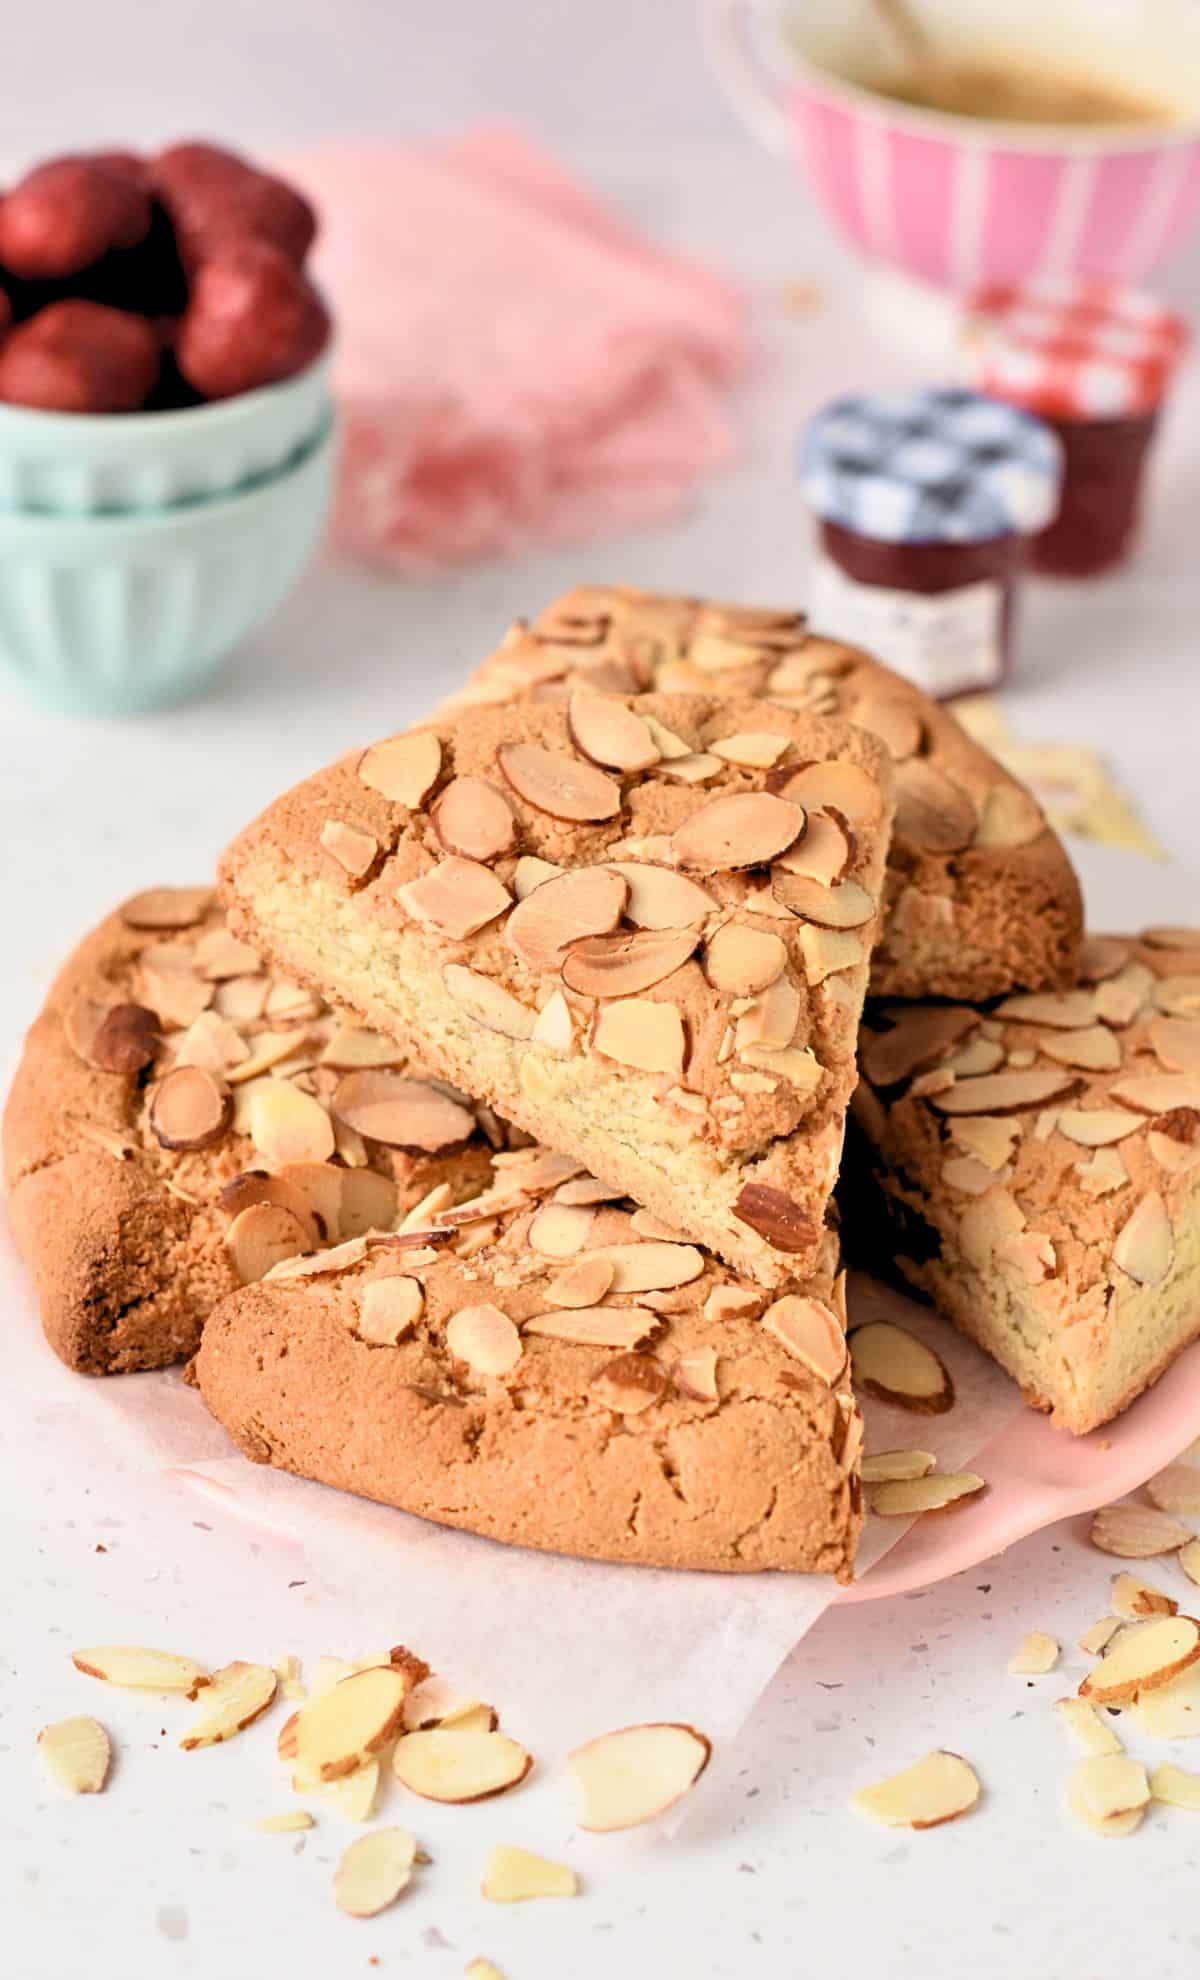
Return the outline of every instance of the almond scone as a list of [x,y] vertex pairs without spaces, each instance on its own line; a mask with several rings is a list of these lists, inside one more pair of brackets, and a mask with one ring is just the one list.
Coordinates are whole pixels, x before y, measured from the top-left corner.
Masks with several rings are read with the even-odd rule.
[[977,1001],[1017,988],[1062,987],[1070,982],[1083,928],[1079,886],[1062,846],[1032,795],[961,728],[950,711],[859,649],[809,631],[803,613],[729,605],[614,586],[586,586],[570,591],[527,624],[517,624],[449,707],[510,700],[515,696],[562,697],[583,685],[618,695],[650,690],[760,695],[781,706],[846,719],[881,736],[897,763],[897,811],[889,858],[886,920],[872,963],[872,993],[903,998],[946,997]]
[[1077,1434],[1101,1425],[1134,1399],[1200,1331],[1200,930],[1158,927],[1135,937],[1095,937],[1084,942],[1077,984],[1067,992],[1016,994],[985,1010],[947,1004],[873,1007],[864,1024],[846,1191],[847,1227],[877,1265],[888,1262],[1010,1371],[1031,1403]]
[[260,1282],[220,1302],[207,1323],[194,1367],[206,1404],[248,1457],[497,1540],[598,1558],[693,1569],[822,1571],[849,1580],[862,1513],[858,1472],[863,1426],[850,1388],[836,1237],[823,1233],[812,1278],[777,1296],[749,1283],[557,1154],[534,1150],[497,1155],[494,1184],[479,1200],[434,1215],[403,1242],[379,1235],[278,1267]]
[[280,1259],[396,1219],[436,1187],[453,1200],[482,1188],[507,1133],[489,1112],[415,1075],[395,1044],[340,1020],[310,992],[270,975],[253,951],[230,935],[211,886],[154,888],[128,901],[89,935],[63,968],[29,1034],[4,1114],[4,1170],[14,1234],[35,1282],[47,1338],[67,1366],[95,1375],[159,1367],[190,1355],[214,1301]]
[[850,726],[733,696],[608,697],[584,689],[564,702],[477,709],[385,741],[329,767],[276,802],[236,840],[222,862],[222,884],[237,927],[285,971],[399,1040],[429,1065],[767,1286],[812,1269],[838,1167],[892,813],[890,758],[880,740]]

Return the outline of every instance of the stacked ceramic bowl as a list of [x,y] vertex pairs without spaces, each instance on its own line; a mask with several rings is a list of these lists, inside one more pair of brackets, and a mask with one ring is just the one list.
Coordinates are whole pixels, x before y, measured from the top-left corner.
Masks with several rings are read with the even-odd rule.
[[323,530],[330,498],[334,442],[327,353],[285,382],[180,410],[91,415],[0,405],[0,687],[72,714],[121,714],[178,700],[200,687],[289,591]]

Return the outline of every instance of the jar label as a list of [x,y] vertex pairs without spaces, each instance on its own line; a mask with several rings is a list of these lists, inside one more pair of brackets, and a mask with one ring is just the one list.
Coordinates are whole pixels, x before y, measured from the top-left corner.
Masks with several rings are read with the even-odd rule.
[[994,686],[1002,678],[1002,585],[995,580],[980,580],[943,593],[925,594],[866,584],[849,577],[828,555],[818,550],[811,576],[807,619],[813,630],[858,644],[934,698]]

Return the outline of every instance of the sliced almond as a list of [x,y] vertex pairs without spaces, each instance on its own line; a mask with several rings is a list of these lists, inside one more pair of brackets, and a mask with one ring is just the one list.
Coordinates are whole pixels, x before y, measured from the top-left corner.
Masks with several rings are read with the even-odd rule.
[[[227,1070],[225,1077],[231,1087],[245,1087],[276,1067],[282,1067],[281,1080],[291,1070],[285,1063],[304,1050],[306,1041],[304,1034],[293,1030],[254,1033],[250,1039],[249,1055]],[[235,1131],[246,1131],[245,1126],[235,1117]]]
[[400,1783],[425,1799],[454,1804],[481,1801],[504,1792],[524,1780],[533,1766],[532,1757],[514,1740],[497,1731],[438,1728],[407,1733],[396,1745],[392,1768]]
[[891,1827],[909,1827],[916,1830],[930,1829],[967,1813],[979,1800],[980,1784],[971,1766],[957,1754],[937,1749],[911,1767],[875,1785],[858,1791],[849,1804],[855,1812]]
[[425,927],[433,929],[453,941],[464,941],[505,912],[511,905],[511,894],[490,868],[474,860],[448,855],[421,877],[396,888],[396,898],[406,913]]
[[562,1056],[568,1056],[574,1051],[576,1039],[574,1018],[569,1004],[561,991],[555,990],[538,1013],[531,1034],[531,1043]]
[[727,1284],[714,1287],[706,1299],[703,1311],[705,1320],[718,1323],[753,1312],[761,1307],[764,1295],[749,1287]]
[[374,1812],[378,1796],[380,1765],[378,1759],[371,1759],[350,1774],[330,1782],[322,1782],[302,1774],[293,1774],[292,1785],[297,1793],[319,1797],[321,1805],[345,1821],[358,1824],[368,1821]]
[[1200,1073],[1200,1021],[1193,1017],[1179,1017],[1164,1016],[1153,1019],[1148,1030],[1149,1041],[1160,1063],[1170,1071],[1193,1074]]
[[277,1166],[295,1163],[327,1161],[335,1151],[333,1128],[329,1115],[319,1101],[283,1079],[267,1078],[248,1095],[247,1110],[248,1131],[256,1149],[269,1162]]
[[340,1170],[338,1236],[349,1238],[375,1230],[392,1230],[396,1219],[398,1199],[397,1187],[390,1177],[366,1168]]
[[699,751],[665,758],[658,767],[660,774],[671,779],[698,786],[712,781],[721,774],[724,766],[720,757],[706,751]]
[[977,847],[1009,849],[1029,844],[1046,830],[1046,820],[1041,808],[1029,791],[1015,784],[1005,783],[992,786],[984,797],[979,823],[972,843]]
[[1186,1616],[1157,1616],[1144,1623],[1121,1632],[1080,1684],[1080,1695],[1097,1704],[1118,1703],[1168,1683],[1200,1658],[1200,1622]]
[[512,850],[516,842],[516,821],[508,802],[502,793],[484,779],[469,775],[451,779],[432,807],[431,816],[437,839],[448,853],[486,864]]
[[629,891],[624,911],[626,917],[635,927],[656,930],[678,930],[700,926],[717,904],[696,882],[665,867],[632,861],[612,861],[609,865],[626,880]]
[[1113,1144],[1145,1126],[1143,1118],[1124,1109],[1098,1107],[1085,1109],[1061,1109],[1056,1118],[1056,1129],[1068,1139],[1083,1147],[1100,1148]]
[[930,1105],[942,1115],[985,1114],[1001,1115],[1030,1110],[1071,1092],[1077,1083],[1068,1070],[1054,1071],[1042,1068],[1004,1070],[994,1074],[957,1081],[953,1087],[931,1097]]
[[1098,1655],[1122,1626],[1119,1618],[1112,1616],[1106,1616],[1085,1630],[1078,1639],[1078,1647],[1092,1655]]
[[464,1971],[465,1980],[504,1980],[504,1977],[491,1961],[485,1958],[477,1958],[470,1961]]
[[300,1708],[282,1727],[277,1741],[280,1758],[321,1781],[330,1781],[352,1773],[392,1738],[401,1725],[405,1697],[413,1680],[408,1670],[388,1664],[353,1673]]
[[424,1292],[418,1280],[398,1275],[368,1282],[361,1290],[355,1328],[356,1335],[367,1344],[376,1346],[395,1345],[410,1332],[424,1310]]
[[338,1024],[320,1053],[320,1063],[337,1071],[352,1071],[395,1067],[404,1063],[406,1056],[402,1047],[394,1040],[372,1030],[347,1024]]
[[978,1014],[958,1006],[915,1007],[896,1013],[896,1021],[889,1031],[863,1032],[859,1055],[862,1071],[874,1086],[889,1087],[943,1060],[949,1052],[978,1026]]
[[537,1013],[492,979],[459,964],[446,964],[442,971],[442,980],[448,994],[485,1028],[512,1039],[524,1041],[531,1037]]
[[620,702],[595,693],[574,693],[568,703],[568,728],[577,749],[594,763],[628,773],[649,769],[661,760],[661,753],[644,720]]
[[825,887],[833,887],[845,880],[856,851],[855,837],[846,822],[829,811],[810,811],[807,816],[807,825],[802,837],[775,864],[785,873],[806,878]]
[[1191,1539],[1181,1549],[1178,1555],[1179,1564],[1188,1578],[1200,1586],[1200,1538]]
[[675,1363],[673,1374],[675,1386],[680,1393],[700,1402],[718,1402],[720,1398],[717,1376],[718,1357],[716,1349],[709,1345],[702,1345],[684,1351]]
[[756,731],[743,731],[712,742],[709,746],[712,753],[726,762],[750,769],[770,769],[777,763],[789,746],[788,736]]
[[1119,1739],[1107,1719],[1101,1717],[1093,1706],[1080,1697],[1065,1697],[1056,1700],[1054,1709],[1076,1746],[1089,1756],[1120,1755],[1124,1750]]
[[1195,1111],[1200,1110],[1200,1076],[1185,1074],[1146,1074],[1130,1076],[1114,1083],[1110,1089],[1109,1099],[1145,1114],[1163,1115],[1184,1109]]
[[237,1276],[243,1285],[255,1283],[265,1278],[280,1262],[298,1256],[312,1248],[313,1232],[296,1213],[277,1203],[261,1201],[249,1205],[235,1216],[226,1234],[225,1241]]
[[520,1335],[512,1320],[492,1303],[462,1307],[450,1317],[446,1327],[446,1343],[450,1354],[466,1363],[476,1375],[500,1377],[511,1372],[521,1358],[522,1350]]
[[658,1723],[628,1727],[599,1737],[572,1751],[567,1762],[579,1826],[588,1832],[605,1833],[636,1827],[655,1818],[683,1798],[703,1773],[711,1754],[711,1741],[688,1724]]
[[356,1839],[343,1853],[334,1875],[335,1900],[341,1910],[351,1916],[363,1918],[373,1917],[391,1905],[409,1884],[416,1856],[416,1839],[406,1831],[390,1827],[375,1830]]
[[936,1457],[931,1453],[918,1450],[898,1450],[864,1455],[861,1464],[861,1479],[864,1484],[911,1481],[926,1477],[936,1467]]
[[192,955],[194,967],[201,976],[209,980],[220,981],[255,975],[262,970],[262,963],[256,951],[248,944],[233,936],[226,927],[218,927],[209,931],[196,942]]
[[611,1289],[616,1269],[611,1259],[599,1253],[580,1258],[561,1273],[546,1290],[546,1298],[554,1307],[583,1310],[596,1306]]
[[357,771],[360,781],[389,800],[414,811],[421,807],[436,783],[442,764],[442,745],[432,731],[418,731],[387,739],[368,748],[359,760]]
[[818,1233],[810,1212],[785,1192],[770,1185],[750,1183],[742,1186],[734,1206],[735,1217],[755,1230],[777,1249],[790,1253],[806,1251],[815,1243]]
[[677,828],[671,838],[673,857],[682,869],[707,874],[716,874],[768,863],[788,848],[805,828],[806,814],[799,805],[765,792],[743,792],[709,799]]
[[1154,986],[1154,1000],[1159,1009],[1168,1014],[1194,1019],[1200,1011],[1200,975],[1177,975],[1161,979]]
[[71,1652],[71,1660],[77,1670],[123,1688],[145,1689],[160,1692],[181,1692],[192,1696],[211,1682],[208,1673],[192,1660],[177,1654],[132,1646],[98,1646]]
[[202,1691],[204,1710],[178,1744],[187,1751],[224,1742],[251,1724],[265,1712],[274,1700],[278,1685],[277,1673],[269,1667],[242,1661],[235,1661],[213,1672],[210,1684]]
[[145,890],[125,902],[120,911],[123,921],[131,928],[156,930],[175,929],[193,926],[203,919],[213,901],[213,889],[209,887],[161,887]]
[[1162,1512],[1126,1502],[1120,1502],[1100,1508],[1094,1516],[1089,1533],[1091,1544],[1103,1552],[1123,1558],[1147,1558],[1179,1551],[1193,1537],[1188,1529]]
[[215,994],[214,985],[189,968],[159,968],[144,958],[139,967],[141,995],[157,1014],[163,1028],[186,1029],[213,1002]]
[[1174,1463],[1149,1479],[1146,1486],[1147,1494],[1155,1506],[1167,1513],[1200,1513],[1200,1466],[1184,1463]]
[[698,931],[622,931],[607,935],[586,936],[571,943],[564,956],[561,973],[567,986],[582,995],[606,998],[633,996],[668,978],[686,962],[696,947]]
[[1060,1645],[1054,1638],[1043,1632],[1033,1631],[1026,1635],[1009,1660],[1008,1668],[1011,1675],[1046,1675],[1056,1667],[1060,1653]]
[[292,1833],[308,1830],[314,1826],[314,1819],[307,1810],[300,1808],[284,1810],[260,1820],[255,1824],[256,1832],[265,1834]]
[[877,1321],[855,1328],[848,1337],[855,1383],[881,1400],[918,1413],[942,1414],[954,1405],[954,1387],[948,1371],[934,1351],[904,1329],[886,1321]]
[[926,759],[913,759],[899,764],[896,771],[897,801],[895,827],[896,835],[932,852],[949,854],[964,849],[974,837],[978,823],[976,808],[969,795]]
[[1172,949],[1200,949],[1200,927],[1191,927],[1184,925],[1157,925],[1144,929],[1141,939],[1152,947]]
[[[289,1258],[272,1267],[268,1276],[273,1280],[295,1281],[324,1276],[335,1276],[364,1262],[368,1255],[367,1239],[358,1236],[301,1257]],[[399,1243],[398,1239],[391,1238],[388,1242]]]
[[885,690],[861,695],[853,705],[852,718],[857,726],[867,729],[884,741],[890,753],[898,762],[915,755],[921,747],[924,737],[924,724],[912,698]]
[[506,780],[519,796],[538,810],[561,820],[581,823],[606,821],[616,816],[622,807],[620,786],[600,770],[571,756],[530,743],[505,743],[497,751],[497,762]]
[[1128,1708],[1135,1723],[1142,1732],[1155,1739],[1172,1740],[1200,1736],[1200,1664],[1192,1663],[1168,1683],[1140,1692]]
[[598,1013],[592,1035],[592,1046],[596,1052],[637,1070],[679,1077],[683,1073],[687,1043],[682,1015],[674,1004],[635,998],[629,998],[602,1006]]
[[690,1283],[701,1275],[705,1266],[704,1254],[693,1245],[668,1241],[644,1241],[635,1244],[610,1246],[595,1254],[605,1259],[614,1270],[609,1290],[615,1295],[671,1288]]
[[505,935],[508,944],[528,967],[539,972],[560,970],[569,945],[583,938],[608,934],[616,929],[628,897],[628,884],[618,872],[608,867],[583,867],[547,881],[515,906],[506,924]]
[[662,1399],[670,1386],[665,1372],[650,1355],[630,1351],[620,1355],[606,1365],[592,1381],[591,1388],[598,1405],[623,1415],[638,1414]]
[[762,1325],[792,1355],[829,1387],[833,1387],[840,1378],[846,1366],[846,1336],[838,1318],[821,1300],[805,1295],[785,1295],[767,1308],[762,1317]]
[[908,1481],[890,1482],[871,1488],[869,1498],[871,1512],[884,1517],[904,1517],[937,1512],[973,1499],[986,1489],[986,1481],[978,1474],[966,1473],[942,1473]]
[[536,1316],[524,1323],[523,1333],[537,1337],[557,1339],[580,1345],[630,1350],[643,1345],[657,1333],[663,1324],[659,1315],[646,1307],[633,1305],[622,1307],[602,1307],[559,1309]]
[[791,979],[781,976],[760,993],[739,1015],[735,1034],[737,1050],[743,1054],[749,1046],[763,1046],[773,1050],[781,1050],[790,1044],[796,1032],[802,1009],[802,1001],[799,989]]
[[1113,1608],[1117,1616],[1127,1620],[1140,1620],[1156,1614],[1173,1615],[1178,1612],[1178,1603],[1163,1591],[1141,1581],[1126,1571],[1114,1577],[1111,1596]]
[[228,1087],[208,1071],[189,1065],[171,1070],[155,1087],[149,1109],[150,1125],[160,1145],[171,1150],[195,1150],[210,1146],[224,1134],[230,1115],[230,1097]]
[[832,930],[809,923],[803,923],[798,927],[797,936],[804,962],[804,971],[807,982],[814,987],[824,982],[830,975],[865,964],[866,954],[861,937],[856,932]]
[[111,1746],[107,1731],[93,1718],[81,1714],[44,1727],[37,1735],[38,1747],[48,1772],[57,1785],[72,1794],[97,1793],[103,1790],[111,1763]]
[[773,878],[773,891],[776,899],[797,916],[825,928],[843,930],[858,928],[870,920],[875,911],[875,902],[865,888],[855,881],[847,880],[836,886],[827,886],[806,876],[779,872]]
[[588,1239],[595,1221],[595,1211],[591,1206],[552,1203],[539,1210],[529,1227],[528,1240],[532,1249],[543,1256],[557,1259],[573,1256],[582,1250]]
[[323,823],[320,834],[321,845],[351,878],[362,879],[368,874],[380,851],[379,843],[372,834],[358,828],[343,820],[328,818]]
[[[1144,1767],[1127,1754],[1093,1755],[1079,1761],[1071,1776],[1067,1793],[1073,1809],[1089,1828],[1105,1833],[1115,1833],[1109,1825],[1119,1818],[1132,1816],[1139,1819],[1150,1798],[1150,1788]],[[1127,1833],[1122,1827],[1118,1832]]]
[[1012,1024],[1044,1024],[1054,1031],[1081,1031],[1096,1022],[1096,994],[1094,990],[1023,990],[996,1005],[996,1017],[1006,1019]]
[[368,1140],[416,1153],[437,1153],[462,1145],[476,1132],[474,1112],[426,1082],[411,1080],[384,1068],[351,1072],[341,1079],[330,1101],[332,1113]]
[[174,1066],[197,1066],[209,1072],[224,1076],[232,1069],[249,1058],[250,1050],[238,1028],[213,1008],[201,1013],[187,1030],[174,1043]]
[[513,892],[519,902],[547,880],[560,876],[564,869],[560,866],[532,855],[522,855],[516,862],[512,879]]
[[883,812],[883,797],[879,786],[870,774],[856,765],[838,761],[811,764],[793,774],[781,785],[782,795],[809,811],[820,809],[832,810],[848,820],[852,826],[870,827],[878,823]]
[[491,1902],[510,1903],[539,1898],[573,1896],[578,1892],[578,1878],[569,1867],[555,1863],[516,1846],[496,1845],[489,1851],[481,1887],[482,1896]]
[[1200,1812],[1200,1774],[1188,1772],[1170,1763],[1164,1762],[1159,1765],[1150,1777],[1149,1786],[1152,1799],[1167,1805]]
[[767,989],[782,976],[787,964],[787,948],[778,934],[736,922],[728,922],[715,932],[707,944],[704,960],[705,973],[715,989],[730,996],[753,996]]
[[1165,1278],[1174,1260],[1174,1236],[1164,1200],[1159,1192],[1150,1192],[1140,1200],[1114,1240],[1112,1251],[1113,1262],[1139,1285],[1156,1285]]
[[1094,1071],[1115,1070],[1122,1062],[1121,1048],[1117,1038],[1106,1026],[1100,1024],[1079,1029],[1044,1033],[1038,1039],[1038,1050],[1045,1056],[1063,1065]]

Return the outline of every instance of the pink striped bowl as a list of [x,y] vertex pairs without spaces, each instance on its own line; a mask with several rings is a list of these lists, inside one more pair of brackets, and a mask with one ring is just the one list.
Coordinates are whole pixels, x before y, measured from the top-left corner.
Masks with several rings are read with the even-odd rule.
[[889,55],[879,14],[869,0],[806,0],[802,12],[780,0],[706,0],[703,19],[710,55],[736,106],[769,145],[796,158],[827,215],[865,259],[931,289],[959,294],[1041,273],[1090,274],[1141,282],[1174,250],[1200,215],[1200,8],[1191,0],[1161,0],[1140,8],[1128,0],[985,0],[917,0],[916,11],[940,49],[975,60],[998,58],[1097,80],[1163,104],[1170,120],[1160,125],[1043,126],[971,119],[891,101],[867,87]]

